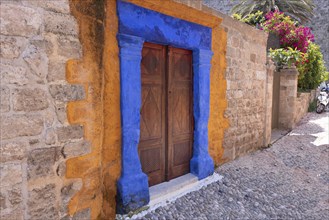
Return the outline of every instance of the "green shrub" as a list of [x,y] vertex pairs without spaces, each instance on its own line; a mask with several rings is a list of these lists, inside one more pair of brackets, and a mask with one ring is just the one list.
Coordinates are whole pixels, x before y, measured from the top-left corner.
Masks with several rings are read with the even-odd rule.
[[299,50],[295,49],[297,48],[293,49],[290,47],[286,48],[288,49],[283,48],[275,49],[270,49],[270,53],[269,54],[272,59],[275,63],[278,69],[280,69],[284,66],[287,65],[290,67],[301,59],[302,55],[302,54]]
[[313,89],[317,87],[322,81],[328,80],[329,74],[324,64],[323,56],[321,52],[320,48],[317,44],[313,43],[310,43],[308,47],[307,52],[302,55],[302,59],[297,64],[298,72],[299,70],[298,87],[299,87],[303,89]]
[[245,23],[249,24],[250,25],[258,27],[261,24],[265,21],[265,16],[264,18],[263,12],[259,11],[257,11],[257,12],[249,14],[244,17],[243,17],[239,14],[233,14],[232,16],[233,18]]

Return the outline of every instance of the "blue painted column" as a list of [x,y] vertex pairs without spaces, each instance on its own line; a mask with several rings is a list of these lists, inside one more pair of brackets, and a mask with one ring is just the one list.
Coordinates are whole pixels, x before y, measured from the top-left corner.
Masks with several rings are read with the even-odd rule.
[[142,38],[129,35],[120,34],[117,36],[120,49],[120,62],[121,110],[122,138],[122,167],[121,176],[117,183],[117,212],[121,214],[130,212],[149,203],[149,196],[148,179],[147,175],[142,172],[141,165],[138,155],[138,145],[140,137],[140,119],[141,97],[141,67],[142,49],[144,41]]
[[197,176],[199,180],[213,174],[214,170],[214,163],[208,152],[208,123],[210,107],[210,75],[211,59],[213,54],[211,50],[198,49],[193,52],[194,84],[193,96],[194,98],[194,137],[193,152],[193,156],[190,162],[190,167],[191,173]]

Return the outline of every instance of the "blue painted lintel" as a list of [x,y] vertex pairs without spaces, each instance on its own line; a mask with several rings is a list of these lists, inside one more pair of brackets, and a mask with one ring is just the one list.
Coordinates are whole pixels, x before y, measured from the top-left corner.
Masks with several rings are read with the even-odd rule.
[[140,119],[141,97],[141,74],[140,70],[141,56],[144,40],[139,37],[124,34],[120,34],[117,36],[120,50],[120,66],[121,106],[122,139],[122,173],[120,178],[117,183],[118,192],[117,197],[117,212],[123,214],[148,204],[149,200],[148,178],[147,175],[142,172],[141,165],[138,155],[138,146],[140,135]]

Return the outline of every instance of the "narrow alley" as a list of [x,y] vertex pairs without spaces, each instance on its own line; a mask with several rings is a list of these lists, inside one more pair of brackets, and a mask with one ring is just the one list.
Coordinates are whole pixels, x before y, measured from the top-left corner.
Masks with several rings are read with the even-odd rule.
[[327,219],[329,215],[329,149],[328,138],[329,112],[318,115],[314,113],[308,113],[295,129],[268,148],[243,157],[223,165],[215,171],[223,176],[222,180],[211,184],[198,191],[192,192],[178,199],[174,202],[164,207],[159,208],[143,217],[147,219]]

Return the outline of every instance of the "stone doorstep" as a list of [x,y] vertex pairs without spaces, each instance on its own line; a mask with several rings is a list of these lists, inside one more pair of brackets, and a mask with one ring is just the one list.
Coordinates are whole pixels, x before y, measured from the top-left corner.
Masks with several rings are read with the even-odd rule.
[[155,205],[176,195],[182,190],[187,190],[198,182],[198,178],[192,174],[188,173],[190,174],[187,174],[171,180],[168,182],[163,182],[163,183],[152,186],[149,189],[150,197],[150,201],[149,206],[151,206]]
[[199,190],[203,187],[215,182],[219,181],[224,177],[216,173],[206,178],[199,181],[197,177],[190,173],[174,179],[173,179],[168,182],[166,182],[153,186],[149,188],[150,196],[150,201],[146,208],[141,208],[141,212],[136,211],[136,214],[131,215],[131,212],[126,215],[116,215],[116,219],[139,219],[159,207],[161,207],[173,202],[177,199],[191,192]]

